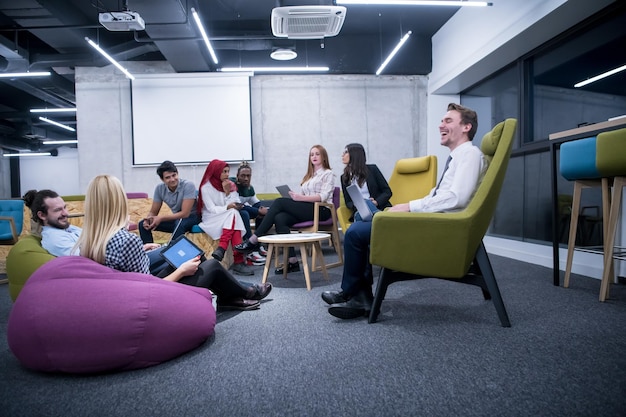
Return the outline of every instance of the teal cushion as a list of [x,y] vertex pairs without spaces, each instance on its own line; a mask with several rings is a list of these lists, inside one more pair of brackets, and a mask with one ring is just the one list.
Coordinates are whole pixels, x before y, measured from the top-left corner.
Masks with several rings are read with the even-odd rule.
[[563,177],[569,180],[590,179],[594,179],[602,177],[596,166],[596,137],[590,137],[571,141],[562,144],[560,150],[560,172]]
[[[0,200],[0,216],[4,216],[13,218],[17,236],[21,236],[23,225],[24,201],[20,199],[13,200]],[[9,220],[0,220],[0,241],[13,239],[13,236]]]

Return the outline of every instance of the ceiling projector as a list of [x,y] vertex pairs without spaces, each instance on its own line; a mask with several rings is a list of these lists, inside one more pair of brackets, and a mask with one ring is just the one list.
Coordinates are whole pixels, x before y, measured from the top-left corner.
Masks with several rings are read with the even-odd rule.
[[137,12],[127,11],[123,11],[121,12],[108,12],[99,14],[99,20],[100,24],[110,31],[122,31],[145,30],[145,23],[144,21]]

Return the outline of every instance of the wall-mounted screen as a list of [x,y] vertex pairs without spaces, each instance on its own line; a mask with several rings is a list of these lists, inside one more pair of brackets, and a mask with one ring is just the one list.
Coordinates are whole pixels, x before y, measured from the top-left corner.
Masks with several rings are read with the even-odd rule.
[[137,76],[132,82],[133,165],[157,165],[167,159],[179,164],[201,164],[216,159],[233,162],[253,159],[251,128],[250,85],[249,74],[165,74]]

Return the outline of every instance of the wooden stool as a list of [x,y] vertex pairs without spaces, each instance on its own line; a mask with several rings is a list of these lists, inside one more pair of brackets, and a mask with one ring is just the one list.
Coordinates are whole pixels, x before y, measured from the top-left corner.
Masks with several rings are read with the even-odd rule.
[[608,223],[605,227],[604,246],[604,268],[599,300],[603,302],[609,297],[609,291],[610,281],[614,280],[614,276],[613,259],[617,259],[626,260],[624,248],[615,246],[615,236],[621,209],[623,187],[626,186],[626,128],[607,132],[600,133],[597,138],[597,164],[599,172],[605,177],[609,177],[613,179],[613,192]]
[[273,253],[278,259],[278,248],[283,248],[283,277],[287,279],[288,247],[299,246],[300,250],[307,289],[311,291],[310,274],[308,263],[307,245],[312,245],[313,249],[313,268],[315,271],[316,259],[318,260],[325,279],[329,280],[320,244],[320,242],[331,239],[331,235],[327,233],[293,233],[291,234],[284,234],[268,235],[258,238],[258,242],[267,244],[267,256],[263,274],[262,283],[266,282],[270,267],[272,257]]
[[[600,291],[599,300],[604,301],[608,297],[610,280],[614,277],[614,259],[618,248],[618,259],[625,259],[621,256],[620,248],[615,247],[615,232],[617,228],[617,220],[621,210],[622,189],[625,184],[626,166],[626,128],[613,131],[600,133],[597,137],[584,138],[565,143],[561,146],[560,167],[561,175],[567,179],[575,181],[574,188],[564,283],[564,287],[568,288],[571,271],[574,249],[603,255],[603,276]],[[582,189],[596,186],[600,186],[602,190],[603,236],[603,243],[602,247],[575,248],[575,244]],[[612,186],[613,196],[609,193]]]

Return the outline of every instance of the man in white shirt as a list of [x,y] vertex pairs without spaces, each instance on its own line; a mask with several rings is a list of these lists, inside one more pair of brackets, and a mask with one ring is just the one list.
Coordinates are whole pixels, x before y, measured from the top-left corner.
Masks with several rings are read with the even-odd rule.
[[42,226],[41,235],[42,238],[41,243],[44,249],[54,256],[66,256],[72,254],[72,250],[80,235],[82,229],[69,223],[69,214],[64,200],[55,192],[51,190],[30,190],[23,197],[25,203],[31,210],[33,220]]
[[[479,148],[471,143],[477,129],[477,116],[475,111],[451,102],[439,126],[441,145],[449,148],[451,152],[439,183],[425,197],[391,207],[386,211],[397,212],[447,212],[460,211],[468,205],[485,173],[488,164]],[[356,221],[352,224],[345,234],[344,241],[344,253],[345,259],[341,291],[325,291],[322,295],[323,300],[330,305],[329,313],[337,318],[350,319],[368,315],[373,301],[372,289],[373,279],[369,263],[369,246],[371,235],[371,222]]]

